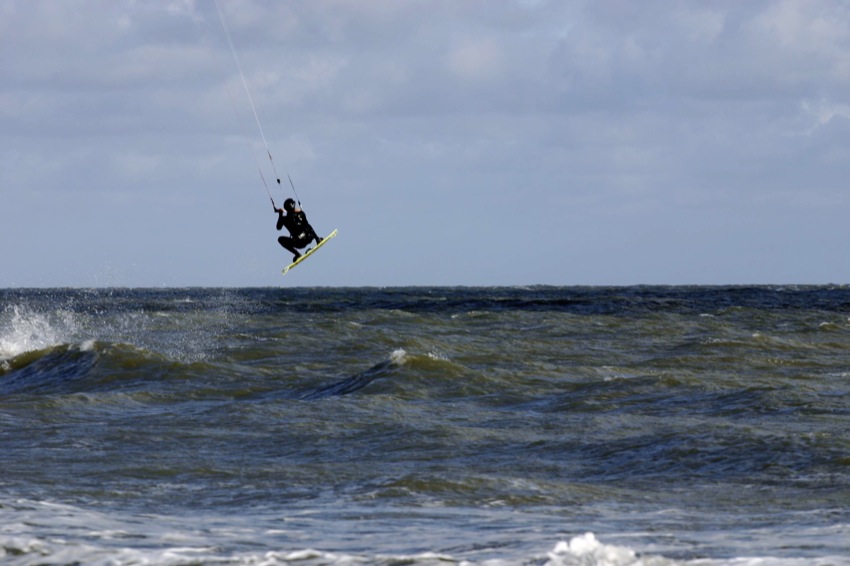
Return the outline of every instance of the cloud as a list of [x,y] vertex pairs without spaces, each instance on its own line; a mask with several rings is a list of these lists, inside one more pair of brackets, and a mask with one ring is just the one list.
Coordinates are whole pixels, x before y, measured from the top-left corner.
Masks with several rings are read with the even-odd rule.
[[[407,257],[403,268],[387,264],[363,275],[363,282],[420,282],[433,271],[415,266],[441,249],[446,261],[442,282],[515,282],[519,273],[505,269],[501,257],[521,258],[532,242],[545,246],[534,258],[563,258],[592,281],[628,282],[642,263],[657,267],[673,249],[711,250],[719,270],[704,275],[731,281],[740,275],[719,269],[723,254],[736,254],[735,239],[770,237],[793,226],[800,248],[788,247],[789,261],[806,257],[805,243],[831,223],[847,200],[845,186],[850,170],[850,37],[850,8],[833,1],[754,0],[746,2],[531,0],[495,2],[484,0],[315,0],[289,3],[266,0],[219,0],[279,175],[292,174],[313,220],[341,228],[337,274],[364,263],[375,250]],[[186,233],[186,246],[199,245],[192,262],[218,265],[249,254],[256,270],[278,257],[261,169],[278,201],[285,187],[278,187],[214,3],[185,1],[84,0],[77,2],[0,2],[4,79],[0,87],[0,187],[6,208],[18,211],[3,235],[23,233],[38,215],[30,205],[41,197],[64,203],[76,214],[96,218],[138,213],[169,235]],[[523,271],[532,282],[573,282],[561,261],[541,260]],[[699,259],[686,257],[680,267],[656,272],[699,280]],[[78,231],[81,241],[117,225],[92,223],[61,228]],[[125,236],[141,256],[150,244],[150,236],[131,229]],[[54,246],[58,236],[48,228],[32,236],[33,248]],[[188,270],[167,276],[203,284],[220,282]],[[279,283],[257,271],[237,274],[241,281]],[[206,249],[198,235],[212,232],[222,240],[215,251]],[[29,254],[21,251],[8,259],[25,272]],[[617,249],[623,241],[631,242],[626,256]],[[83,265],[73,281],[86,279]],[[203,218],[216,218],[212,231]]]
[[501,50],[496,42],[488,39],[482,40],[465,40],[451,50],[448,56],[449,70],[463,80],[478,81],[485,81],[497,77],[501,70],[502,55]]

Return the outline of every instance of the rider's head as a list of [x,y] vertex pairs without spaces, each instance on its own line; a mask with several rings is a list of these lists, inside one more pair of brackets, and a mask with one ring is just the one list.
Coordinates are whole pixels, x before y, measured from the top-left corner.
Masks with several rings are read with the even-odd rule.
[[293,199],[289,198],[284,201],[283,206],[283,207],[286,212],[293,212],[295,209],[295,202]]

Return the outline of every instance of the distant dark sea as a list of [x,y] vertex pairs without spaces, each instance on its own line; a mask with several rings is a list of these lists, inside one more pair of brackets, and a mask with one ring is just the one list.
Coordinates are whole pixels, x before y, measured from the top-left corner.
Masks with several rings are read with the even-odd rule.
[[157,289],[0,289],[0,564],[428,565],[850,565],[850,287],[649,287]]

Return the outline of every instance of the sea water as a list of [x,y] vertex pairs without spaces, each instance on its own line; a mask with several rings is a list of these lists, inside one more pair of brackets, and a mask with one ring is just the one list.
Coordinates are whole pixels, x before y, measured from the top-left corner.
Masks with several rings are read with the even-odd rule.
[[344,564],[759,565],[850,564],[850,287],[533,287],[527,288],[187,289],[0,289],[0,564]]

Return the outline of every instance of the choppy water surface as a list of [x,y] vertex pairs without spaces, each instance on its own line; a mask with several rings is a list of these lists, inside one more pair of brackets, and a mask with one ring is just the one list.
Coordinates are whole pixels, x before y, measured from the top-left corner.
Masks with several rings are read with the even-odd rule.
[[0,290],[0,562],[12,564],[452,564],[850,564],[850,287],[696,287],[540,288]]

